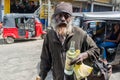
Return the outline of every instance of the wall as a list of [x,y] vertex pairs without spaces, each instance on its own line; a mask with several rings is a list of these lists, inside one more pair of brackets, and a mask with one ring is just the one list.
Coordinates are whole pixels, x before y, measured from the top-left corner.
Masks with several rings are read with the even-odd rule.
[[104,3],[109,3],[113,0],[95,0],[93,1]]

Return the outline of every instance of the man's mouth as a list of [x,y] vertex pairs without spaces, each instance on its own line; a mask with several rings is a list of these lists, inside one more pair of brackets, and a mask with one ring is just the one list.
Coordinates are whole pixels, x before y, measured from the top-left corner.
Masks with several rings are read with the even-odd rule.
[[62,22],[57,25],[60,27],[67,27],[67,23],[63,22]]

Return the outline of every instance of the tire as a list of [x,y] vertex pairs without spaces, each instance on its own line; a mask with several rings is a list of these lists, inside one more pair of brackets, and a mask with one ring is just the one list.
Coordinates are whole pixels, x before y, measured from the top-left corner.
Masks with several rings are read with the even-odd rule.
[[9,44],[14,43],[14,38],[12,37],[7,37],[5,40],[6,43]]

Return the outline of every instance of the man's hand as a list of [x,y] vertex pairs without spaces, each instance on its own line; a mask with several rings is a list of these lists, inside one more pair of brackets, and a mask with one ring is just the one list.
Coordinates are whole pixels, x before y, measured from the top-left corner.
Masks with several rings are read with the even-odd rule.
[[40,76],[38,76],[37,75],[36,80],[41,80]]
[[83,53],[79,54],[79,56],[71,61],[70,65],[77,64],[81,62],[85,59],[88,58],[88,53]]

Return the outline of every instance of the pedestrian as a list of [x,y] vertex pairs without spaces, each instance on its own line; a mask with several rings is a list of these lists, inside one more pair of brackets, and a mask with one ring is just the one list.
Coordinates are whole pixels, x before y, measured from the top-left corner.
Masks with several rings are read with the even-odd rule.
[[65,75],[64,70],[65,65],[66,53],[70,46],[71,41],[75,41],[75,48],[76,50],[80,50],[81,53],[79,55],[75,60],[74,58],[75,63],[81,62],[82,61],[86,61],[83,63],[90,65],[90,63],[93,61],[90,61],[90,57],[94,56],[93,55],[97,58],[99,57],[99,49],[91,38],[91,37],[88,36],[85,31],[84,32],[81,28],[72,26],[72,5],[70,3],[64,2],[60,2],[60,3],[56,5],[55,10],[53,16],[52,24],[53,29],[49,30],[44,41],[41,55],[40,70],[39,77],[40,75],[41,80],[45,80],[46,77],[48,72],[52,69],[53,79],[54,80],[76,80],[74,76],[74,74],[69,76],[67,75]]

